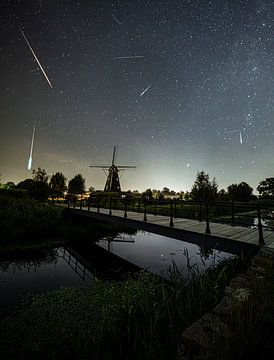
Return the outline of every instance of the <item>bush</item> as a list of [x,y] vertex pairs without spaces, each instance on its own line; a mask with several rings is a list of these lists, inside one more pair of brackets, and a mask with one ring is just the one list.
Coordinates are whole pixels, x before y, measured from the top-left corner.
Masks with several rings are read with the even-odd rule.
[[0,194],[0,224],[1,240],[15,240],[31,237],[43,238],[52,236],[57,237],[62,231],[62,223],[63,215],[62,217],[63,210],[59,208],[56,208],[46,204],[40,203],[26,196],[19,197],[9,196],[5,194]]

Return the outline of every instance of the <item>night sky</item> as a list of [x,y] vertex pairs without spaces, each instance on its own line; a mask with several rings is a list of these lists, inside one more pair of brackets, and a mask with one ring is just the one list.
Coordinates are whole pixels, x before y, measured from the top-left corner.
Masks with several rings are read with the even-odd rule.
[[[7,0],[1,2],[0,73],[1,84],[0,91],[0,165],[1,181],[19,181],[32,176],[27,169],[33,126],[36,121],[32,168],[43,167],[50,175],[60,170],[69,179],[80,172],[85,178],[87,186],[103,189],[106,178],[102,170],[89,168],[93,164],[110,164],[114,145],[118,146],[117,164],[138,166],[123,174],[121,181],[123,190],[169,187],[174,190],[190,190],[198,170],[203,170],[216,178],[220,188],[225,188],[232,183],[246,181],[254,188],[266,177],[273,176],[274,131],[273,60],[274,56],[273,31],[273,1],[269,0],[196,0],[143,0],[120,1],[92,0],[75,1],[69,0]],[[20,25],[51,83],[51,88],[23,37]]]

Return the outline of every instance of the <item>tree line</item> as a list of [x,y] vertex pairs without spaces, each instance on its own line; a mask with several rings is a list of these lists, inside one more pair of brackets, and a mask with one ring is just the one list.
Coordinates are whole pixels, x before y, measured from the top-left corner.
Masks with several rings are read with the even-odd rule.
[[[215,177],[211,180],[208,174],[203,171],[199,171],[196,176],[194,183],[190,191],[184,192],[176,192],[165,187],[161,190],[153,189],[147,189],[141,193],[136,190],[126,192],[129,194],[142,197],[149,200],[156,199],[178,198],[184,200],[192,200],[202,202],[211,202],[216,200],[225,201],[230,201],[247,202],[257,198],[253,193],[253,188],[245,182],[236,183],[228,186],[227,190],[223,189],[218,190],[218,184]],[[57,172],[50,177],[45,169],[40,168],[32,171],[32,178],[26,179],[20,182],[16,185],[12,182],[8,182],[4,184],[0,183],[0,187],[6,189],[21,189],[26,191],[33,198],[42,201],[46,200],[49,196],[54,199],[59,198],[63,198],[65,193],[72,198],[84,194],[86,189],[85,179],[81,174],[77,174],[67,182],[67,179],[63,173]],[[267,178],[259,183],[257,190],[262,198],[267,199],[274,199],[274,177],[272,178]],[[90,186],[89,191],[94,193],[94,188]]]

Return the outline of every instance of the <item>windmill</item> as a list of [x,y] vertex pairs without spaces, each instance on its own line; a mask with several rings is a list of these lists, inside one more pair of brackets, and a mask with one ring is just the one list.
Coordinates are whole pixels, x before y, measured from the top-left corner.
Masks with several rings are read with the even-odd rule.
[[101,168],[105,173],[107,177],[107,179],[104,190],[106,192],[121,192],[121,189],[119,175],[119,171],[122,174],[125,169],[132,168],[136,168],[136,166],[116,166],[115,163],[116,157],[115,159],[116,153],[116,147],[114,146],[112,161],[112,165],[92,165],[89,167],[97,168]]

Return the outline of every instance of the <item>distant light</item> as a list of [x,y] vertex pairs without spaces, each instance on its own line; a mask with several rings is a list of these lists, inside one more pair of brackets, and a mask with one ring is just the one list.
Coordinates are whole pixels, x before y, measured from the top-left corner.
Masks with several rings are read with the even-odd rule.
[[189,163],[185,166],[189,167],[191,165]]

